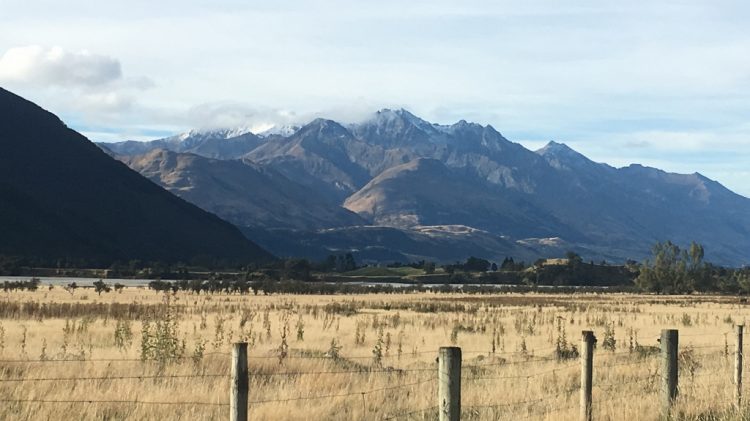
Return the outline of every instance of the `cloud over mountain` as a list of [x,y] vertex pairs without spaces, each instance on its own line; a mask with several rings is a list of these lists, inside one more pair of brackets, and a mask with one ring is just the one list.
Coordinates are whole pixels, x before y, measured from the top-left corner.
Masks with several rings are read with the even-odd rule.
[[113,58],[84,50],[76,52],[67,51],[60,47],[47,48],[36,45],[12,48],[6,51],[0,58],[0,81],[26,83],[38,86],[90,87],[98,86],[119,80],[123,76],[120,62]]

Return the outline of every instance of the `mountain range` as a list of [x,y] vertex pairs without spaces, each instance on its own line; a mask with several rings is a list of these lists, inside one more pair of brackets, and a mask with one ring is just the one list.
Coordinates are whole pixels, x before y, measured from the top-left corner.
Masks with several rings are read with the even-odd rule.
[[383,109],[365,121],[350,125],[320,118],[292,130],[285,129],[258,136],[244,130],[203,130],[149,142],[99,143],[102,148],[148,178],[186,200],[237,225],[243,232],[277,255],[315,257],[347,251],[366,261],[430,259],[451,262],[472,255],[496,260],[509,256],[528,259],[574,251],[589,259],[616,261],[646,258],[654,242],[670,240],[681,245],[695,240],[706,246],[707,258],[718,263],[737,265],[750,263],[750,200],[699,174],[675,174],[637,165],[620,168],[594,162],[564,144],[553,142],[535,152],[507,139],[491,126],[461,121],[451,125],[432,124],[404,110]]
[[0,254],[29,258],[41,264],[63,260],[72,261],[79,265],[93,264],[107,265],[115,261],[137,260],[212,264],[217,262],[242,264],[272,260],[273,256],[245,237],[235,226],[166,191],[105,153],[82,135],[69,128],[53,114],[22,98],[0,88],[0,234]]

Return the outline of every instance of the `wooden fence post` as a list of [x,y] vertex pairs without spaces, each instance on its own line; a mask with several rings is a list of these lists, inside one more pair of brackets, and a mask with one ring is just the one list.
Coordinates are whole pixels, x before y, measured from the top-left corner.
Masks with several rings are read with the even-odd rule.
[[743,325],[736,325],[735,328],[736,337],[735,358],[735,370],[734,374],[736,407],[738,411],[741,409],[742,387],[743,357]]
[[230,402],[230,421],[248,421],[248,403],[249,379],[247,353],[247,343],[233,343],[232,358]]
[[439,421],[459,421],[461,412],[461,371],[462,357],[461,348],[457,347],[440,347],[439,352],[438,364],[439,366],[438,377]]
[[592,421],[592,392],[593,370],[593,362],[594,344],[596,340],[593,331],[582,331],[581,352],[581,372],[580,417],[581,421]]
[[660,346],[661,344],[662,372],[662,414],[665,419],[670,418],[671,407],[677,396],[678,388],[678,330],[674,329],[666,329],[661,332]]

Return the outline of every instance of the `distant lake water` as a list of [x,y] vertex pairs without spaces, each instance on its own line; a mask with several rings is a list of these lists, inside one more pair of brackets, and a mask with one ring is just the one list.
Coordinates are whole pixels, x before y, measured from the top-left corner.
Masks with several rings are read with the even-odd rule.
[[[42,286],[48,285],[65,286],[73,282],[82,287],[93,287],[93,283],[100,279],[98,278],[58,277],[35,277],[40,280]],[[418,285],[415,283],[408,283],[367,281],[355,280],[357,281],[339,282],[330,282],[326,281],[327,284],[341,284],[365,286],[389,286],[395,288],[404,288]],[[421,285],[423,288],[439,288],[447,285],[453,288],[472,287],[484,287],[507,288],[522,287],[518,285],[502,284],[478,284],[474,283],[470,284],[440,284],[426,283]],[[102,278],[103,281],[109,285],[113,285],[119,283],[128,287],[143,287],[153,280],[149,279],[118,279]],[[0,284],[6,281],[27,281],[33,278],[28,276],[0,276]],[[545,285],[541,285],[536,288],[554,290],[557,286]],[[576,286],[566,286],[565,288],[577,289],[584,287]],[[164,279],[165,282],[174,282],[175,280]],[[598,287],[602,289],[610,289],[607,287]]]
[[[94,282],[98,281],[99,278],[58,277],[57,277],[33,277],[40,280],[42,286],[46,285],[65,286],[74,282],[79,286],[86,287],[92,287]],[[117,283],[130,287],[145,286],[153,280],[145,279],[117,279],[101,278],[104,282],[110,285]],[[26,276],[0,276],[0,284],[6,281],[28,281],[32,279],[32,277]]]
[[[65,286],[73,282],[82,287],[93,287],[93,283],[100,279],[99,278],[61,277],[35,277],[40,280],[42,286],[46,285]],[[349,285],[370,286],[390,286],[396,288],[415,286],[417,284],[405,282],[401,283],[369,281],[358,281],[340,282]],[[153,280],[149,279],[119,279],[101,278],[106,283],[110,285],[119,283],[129,287],[146,286]],[[29,281],[33,277],[25,276],[0,276],[0,283],[7,281]],[[447,284],[452,287],[471,286],[483,286],[480,284]],[[426,288],[438,288],[446,284],[421,284]],[[499,284],[491,286],[503,287],[508,285],[502,285]],[[330,284],[338,284],[338,282],[324,282]],[[175,281],[166,279],[161,281],[170,282]]]

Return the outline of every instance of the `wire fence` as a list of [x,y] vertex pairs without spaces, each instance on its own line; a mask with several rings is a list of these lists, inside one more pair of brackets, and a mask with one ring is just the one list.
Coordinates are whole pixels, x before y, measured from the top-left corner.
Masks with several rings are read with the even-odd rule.
[[[352,399],[351,405],[362,405],[359,419],[397,420],[419,420],[446,419],[445,396],[439,396],[440,383],[446,381],[438,359],[408,367],[391,367],[381,361],[378,365],[341,369],[342,362],[362,360],[374,356],[328,356],[299,354],[284,356],[288,360],[317,360],[334,367],[319,369],[291,369],[275,367],[271,372],[262,364],[279,356],[247,356],[247,360],[260,363],[250,366],[246,374],[250,387],[248,402],[250,420],[254,412],[269,404],[302,404],[314,401],[331,401]],[[460,367],[458,379],[465,402],[459,397],[461,419],[579,419],[584,393],[582,374],[585,370],[584,357],[577,354],[559,355],[559,348],[536,350],[533,356],[528,352],[509,352],[463,351],[461,355],[476,355]],[[205,358],[224,362],[224,366],[213,371],[185,364],[190,373],[176,374],[164,372],[165,361],[123,358],[89,359],[0,359],[0,403],[20,405],[95,405],[204,407],[217,412],[216,417],[224,417],[231,406],[230,393],[205,400],[112,399],[105,397],[70,399],[42,396],[15,396],[18,385],[45,383],[60,384],[63,391],[69,384],[124,382],[171,382],[175,397],[182,388],[199,381],[223,382],[228,387],[234,380],[230,368],[231,353],[205,353]],[[638,352],[632,349],[615,352],[599,349],[594,354],[588,419],[625,419],[621,403],[625,400],[636,415],[646,411],[656,418],[663,409],[666,369],[671,369],[663,347],[660,351]],[[691,401],[705,401],[706,408],[694,407],[696,411],[715,411],[717,407],[740,410],[741,386],[742,345],[733,344],[731,353],[726,343],[719,345],[683,345],[676,359],[679,372],[679,394],[668,405],[679,406]],[[99,375],[61,376],[20,376],[24,372],[12,369],[16,365],[94,364],[106,361],[111,367],[138,362],[150,371],[135,373],[133,368],[124,367],[128,374],[107,373]],[[320,386],[307,391],[299,391],[296,379],[310,377],[325,378],[349,375],[370,378],[370,382],[332,384],[342,386],[339,391]],[[394,405],[382,404],[386,396],[420,396],[412,402],[403,400]],[[429,358],[435,351],[410,353],[416,359]],[[360,385],[372,385],[361,389],[352,389]],[[408,353],[398,360],[411,358]],[[368,398],[377,404],[368,405]]]

